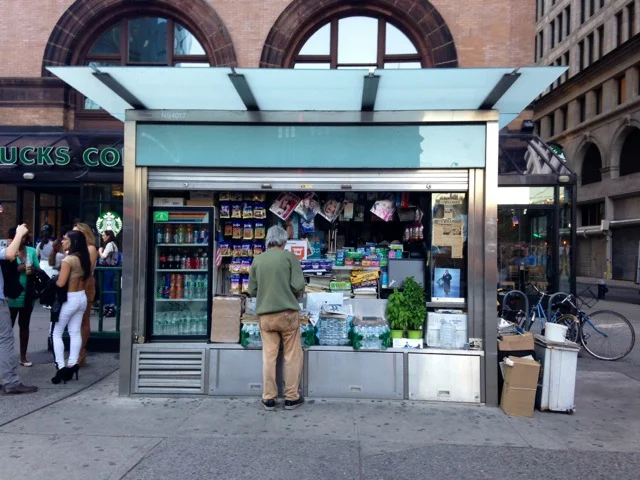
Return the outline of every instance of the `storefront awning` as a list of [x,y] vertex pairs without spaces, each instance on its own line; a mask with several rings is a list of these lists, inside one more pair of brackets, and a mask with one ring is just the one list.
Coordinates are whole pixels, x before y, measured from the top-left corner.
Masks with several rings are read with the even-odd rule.
[[566,71],[565,67],[486,68],[475,69],[455,68],[451,69],[345,70],[262,69],[142,67],[47,67],[50,71],[118,119],[125,121],[125,110],[171,110],[329,112],[370,111],[499,110],[501,128],[508,124],[554,81]]

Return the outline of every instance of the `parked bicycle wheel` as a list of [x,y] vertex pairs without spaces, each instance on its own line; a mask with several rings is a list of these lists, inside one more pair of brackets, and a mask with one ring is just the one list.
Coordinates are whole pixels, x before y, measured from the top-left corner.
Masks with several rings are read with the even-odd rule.
[[635,341],[635,333],[632,325],[624,316],[612,311],[598,311],[589,315],[585,315],[584,321],[581,326],[581,341],[588,353],[599,359],[611,361],[618,360],[625,357],[633,348]]
[[579,337],[580,323],[577,317],[571,314],[563,314],[553,321],[556,323],[565,326],[568,328],[566,335],[566,339],[570,341],[575,343],[579,342]]

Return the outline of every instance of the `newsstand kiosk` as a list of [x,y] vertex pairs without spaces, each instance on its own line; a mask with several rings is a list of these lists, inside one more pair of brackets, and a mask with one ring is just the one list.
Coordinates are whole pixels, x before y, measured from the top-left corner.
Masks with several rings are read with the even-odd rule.
[[[425,287],[427,315],[421,339],[396,348],[354,350],[353,346],[323,344],[304,347],[303,393],[308,397],[432,400],[496,405],[498,399],[495,292],[497,283],[497,196],[499,132],[565,70],[559,67],[468,69],[363,70],[325,70],[132,67],[50,67],[50,71],[125,123],[123,263],[120,394],[261,395],[261,350],[244,347],[237,340],[222,342],[211,331],[220,317],[216,299],[241,294],[250,258],[263,250],[260,238],[271,224],[281,224],[309,246],[309,265],[320,265],[331,282],[346,272],[346,281],[336,281],[354,309],[364,315],[384,315],[388,295],[411,274]],[[443,348],[439,321],[448,314],[458,318],[452,343]],[[377,279],[362,291],[350,285],[355,272],[375,272],[358,278]],[[313,214],[305,219],[298,207],[302,205]]]

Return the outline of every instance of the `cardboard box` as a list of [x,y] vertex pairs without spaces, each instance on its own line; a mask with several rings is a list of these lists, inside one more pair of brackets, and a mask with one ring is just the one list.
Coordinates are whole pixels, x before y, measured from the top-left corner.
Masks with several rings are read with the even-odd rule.
[[213,200],[205,199],[189,199],[191,200],[186,200],[186,205],[189,206],[213,206],[214,204]]
[[211,342],[220,343],[238,343],[240,340],[241,319],[243,311],[244,298],[239,296],[217,296],[213,298],[212,309]]
[[521,351],[534,350],[534,336],[529,332],[522,335],[501,336],[498,342],[498,351]]
[[505,363],[504,368],[504,382],[500,406],[507,415],[526,417],[532,417],[534,409],[536,393],[540,371],[540,364],[534,360],[510,356],[508,359],[513,363],[513,367]]

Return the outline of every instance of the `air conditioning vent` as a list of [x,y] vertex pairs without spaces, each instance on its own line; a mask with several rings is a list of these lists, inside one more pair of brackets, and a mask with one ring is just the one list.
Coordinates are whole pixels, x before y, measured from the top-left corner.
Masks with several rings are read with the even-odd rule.
[[155,349],[137,349],[136,354],[136,360],[134,392],[143,394],[160,393],[204,394],[204,372],[205,350],[196,350],[174,349],[159,347]]

